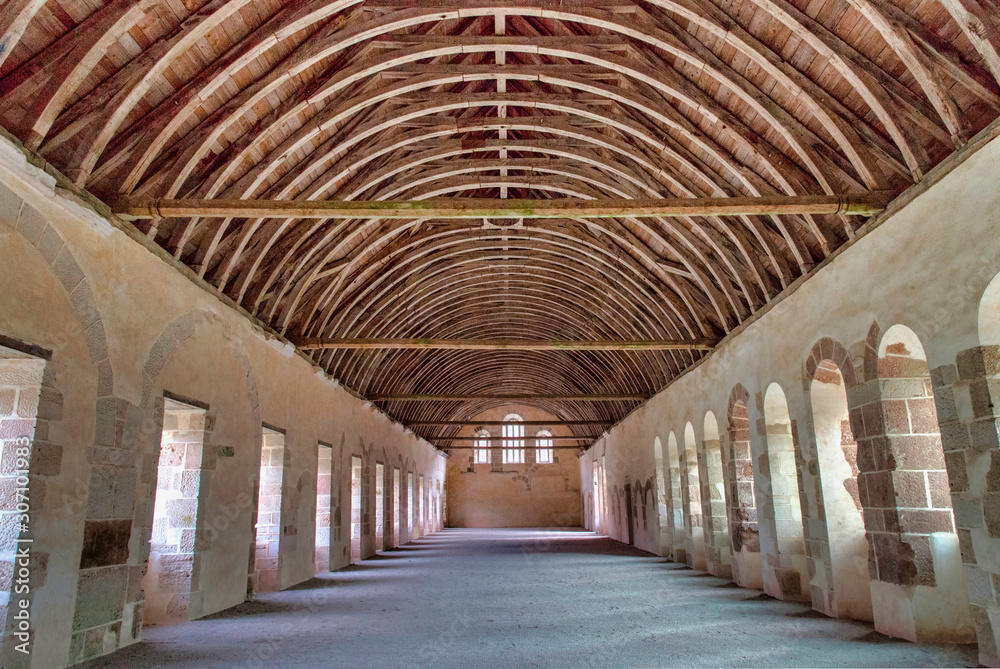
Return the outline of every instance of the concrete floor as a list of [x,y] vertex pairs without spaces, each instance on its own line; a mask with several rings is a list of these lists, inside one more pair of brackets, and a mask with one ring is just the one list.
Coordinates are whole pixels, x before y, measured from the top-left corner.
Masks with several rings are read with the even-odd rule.
[[260,596],[258,600],[194,622],[145,630],[143,642],[82,666],[136,668],[145,667],[324,667],[476,666],[561,667],[681,666],[804,667],[977,666],[975,646],[917,645],[880,636],[868,625],[826,618],[801,605],[786,604],[585,531],[455,529],[440,532],[342,571],[325,574],[289,590]]

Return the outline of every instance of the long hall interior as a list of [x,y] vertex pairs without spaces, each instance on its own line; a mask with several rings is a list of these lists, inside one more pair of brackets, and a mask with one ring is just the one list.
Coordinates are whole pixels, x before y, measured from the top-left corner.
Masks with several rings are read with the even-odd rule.
[[989,0],[0,0],[0,617],[0,668],[433,666],[1000,666],[1000,4]]

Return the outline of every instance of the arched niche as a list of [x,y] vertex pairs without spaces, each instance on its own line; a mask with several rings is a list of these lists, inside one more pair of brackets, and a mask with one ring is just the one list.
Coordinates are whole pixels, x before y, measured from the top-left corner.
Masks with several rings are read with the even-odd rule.
[[851,423],[863,429],[863,438],[858,433],[861,500],[865,508],[866,528],[872,547],[871,558],[873,612],[876,629],[892,636],[924,641],[974,641],[974,637],[960,549],[954,525],[950,489],[932,385],[924,347],[914,331],[899,323],[885,330],[877,346],[877,399],[861,407],[862,420]]
[[773,534],[769,552],[774,556],[765,572],[765,592],[781,599],[800,600],[809,598],[807,575],[808,571],[806,558],[795,451],[795,439],[784,391],[776,382],[767,387],[764,398],[764,411],[766,435],[766,451],[762,458],[761,470],[767,471],[771,490],[765,489],[765,502],[769,512]]
[[665,474],[665,465],[662,442],[658,436],[654,438],[654,453],[657,513],[659,526],[659,540],[660,554],[665,557],[669,557],[671,545],[671,535],[668,506],[670,494],[666,482],[669,476]]
[[720,435],[717,421],[714,414],[710,410],[704,417],[703,426],[702,501],[703,516],[705,521],[705,536],[707,552],[706,566],[710,572],[724,578],[730,578],[732,574],[732,552],[729,538],[726,493]]
[[740,383],[731,390],[727,413],[729,441],[729,494],[730,536],[733,555],[733,580],[742,587],[762,589],[762,570],[754,469],[750,437],[749,417],[747,403],[750,394]]
[[682,499],[688,516],[687,539],[688,558],[687,562],[692,568],[702,570],[706,569],[706,555],[704,531],[704,520],[702,510],[700,478],[698,468],[697,443],[693,426],[689,421],[685,426],[684,437],[685,441],[684,456],[682,463],[681,473],[683,482],[683,495]]
[[823,573],[832,579],[833,597],[833,613],[838,616],[868,621],[873,619],[868,559],[868,548],[858,481],[858,447],[850,425],[846,373],[853,387],[854,376],[847,353],[838,343],[825,340],[835,353],[834,357],[822,357],[812,374],[809,389],[821,483],[823,511],[829,544],[829,563]]
[[979,308],[978,323],[980,344],[984,346],[1000,346],[1000,273],[989,283],[981,299]]
[[668,446],[667,450],[671,512],[670,519],[672,534],[672,559],[676,562],[686,562],[687,557],[686,540],[686,522],[687,516],[682,499],[681,468],[678,442],[674,432],[670,432],[668,436]]

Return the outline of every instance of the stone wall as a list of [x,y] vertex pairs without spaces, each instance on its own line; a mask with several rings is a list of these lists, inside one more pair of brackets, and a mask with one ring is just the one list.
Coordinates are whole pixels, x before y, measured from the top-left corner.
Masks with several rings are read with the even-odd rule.
[[[160,541],[155,502],[164,430],[171,431],[164,409],[168,398],[185,398],[205,409],[206,431],[200,468],[184,464],[186,477],[199,470],[197,513],[179,513],[174,520],[181,547],[192,552],[166,582],[178,617],[208,615],[244,601],[255,585],[257,551],[254,530],[259,498],[264,424],[284,433],[278,561],[272,581],[279,590],[310,578],[317,571],[316,518],[329,518],[326,564],[334,569],[349,565],[350,458],[361,457],[367,477],[374,478],[375,461],[436,483],[444,479],[444,458],[431,446],[352,395],[127,225],[110,223],[91,206],[56,188],[56,179],[27,162],[15,143],[0,137],[0,337],[0,345],[19,347],[43,366],[42,382],[29,394],[38,398],[34,416],[0,421],[4,443],[0,486],[12,471],[6,435],[27,436],[30,442],[31,654],[25,657],[5,638],[0,663],[4,668],[62,666],[109,652],[142,638],[145,601],[143,582],[154,536]],[[317,509],[318,442],[330,444],[329,509]],[[371,520],[360,544],[365,557],[377,549]],[[5,524],[0,560],[10,563],[13,536]],[[6,487],[0,518],[5,523],[16,503]],[[0,370],[0,412],[11,403],[4,374]],[[374,484],[361,509],[365,518],[374,518]],[[182,482],[185,496],[194,491]]]
[[[890,210],[757,318],[730,336],[709,356],[612,429],[580,459],[585,499],[606,498],[605,508],[587,516],[587,524],[620,539],[627,517],[614,508],[621,489],[638,480],[670,487],[647,505],[654,515],[664,506],[668,518],[632,528],[637,546],[700,567],[698,554],[691,555],[692,528],[705,522],[706,496],[699,511],[692,501],[691,462],[684,459],[686,426],[694,427],[699,474],[714,471],[707,420],[717,418],[734,581],[784,599],[806,598],[823,613],[871,619],[886,634],[918,640],[977,641],[983,664],[1000,665],[1000,456],[997,421],[1000,392],[1000,246],[995,242],[1000,225],[1000,124],[994,124],[896,201]],[[772,419],[768,398],[775,388],[784,396],[788,418]],[[843,405],[830,415],[828,391],[816,387],[836,382]],[[705,556],[719,549],[712,508],[713,532],[703,532]],[[593,490],[593,468],[603,464],[606,490]]]
[[[552,463],[540,464],[535,461],[535,437],[539,431],[546,430],[554,436],[573,435],[565,426],[524,426],[525,463],[503,463],[501,430],[499,425],[485,425],[490,434],[491,462],[476,464],[471,441],[455,442],[464,448],[451,450],[447,465],[446,483],[449,527],[577,527],[581,525],[583,512],[579,468],[577,457],[580,449],[574,444],[555,441]],[[501,421],[509,414],[517,414],[526,421],[558,421],[555,417],[535,408],[518,405],[510,405],[485,412],[469,421]],[[477,434],[476,426],[466,426],[456,436],[473,437]]]

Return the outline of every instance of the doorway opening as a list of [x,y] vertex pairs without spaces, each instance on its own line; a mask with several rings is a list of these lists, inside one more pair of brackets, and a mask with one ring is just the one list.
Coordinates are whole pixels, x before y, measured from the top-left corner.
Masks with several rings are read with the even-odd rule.
[[151,625],[185,621],[189,619],[192,598],[197,588],[195,573],[195,551],[207,409],[166,397],[164,401],[164,409],[154,506],[149,561],[142,583],[145,596],[143,620],[145,625]]
[[331,530],[332,450],[332,445],[319,442],[317,449],[317,487],[315,546],[315,569],[317,573],[329,571],[330,558]]
[[352,456],[351,462],[351,563],[359,563],[361,559],[362,515],[362,459],[357,456]]
[[400,500],[401,492],[400,488],[401,480],[401,473],[399,468],[393,468],[392,498],[392,546],[396,547],[400,545]]
[[412,472],[407,472],[407,542],[412,541],[414,534],[414,509],[415,503],[414,476]]
[[255,545],[255,592],[277,591],[279,585],[280,563],[281,559],[280,544],[284,474],[289,455],[285,450],[285,434],[276,429],[265,426],[262,431],[262,442]]
[[385,503],[384,486],[385,466],[381,463],[376,463],[375,494],[375,506],[376,512],[375,529],[376,551],[384,550]]

